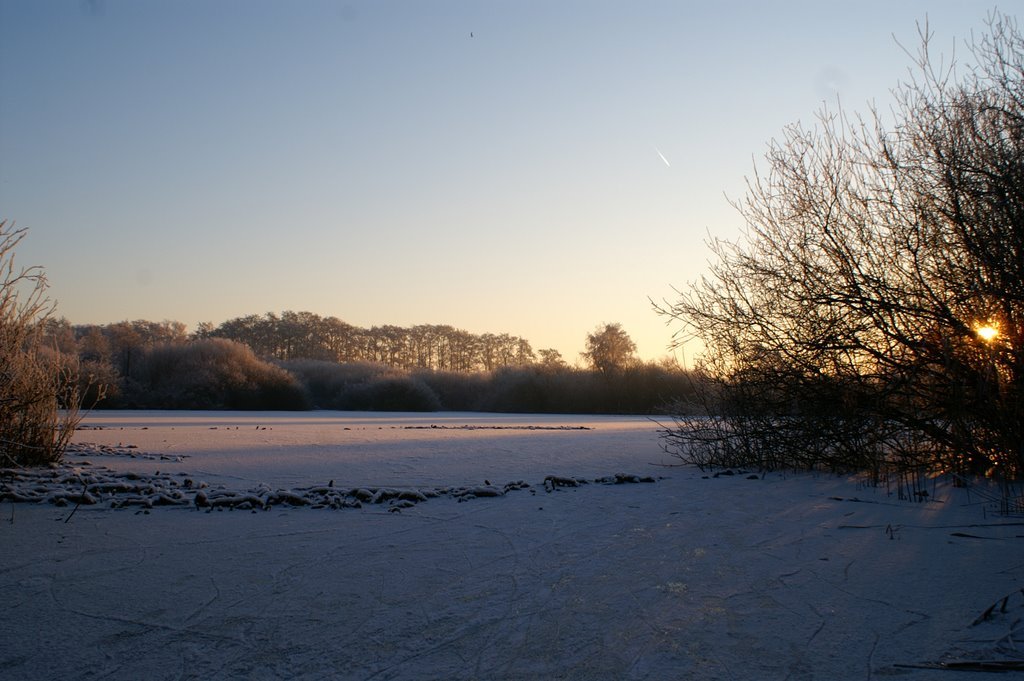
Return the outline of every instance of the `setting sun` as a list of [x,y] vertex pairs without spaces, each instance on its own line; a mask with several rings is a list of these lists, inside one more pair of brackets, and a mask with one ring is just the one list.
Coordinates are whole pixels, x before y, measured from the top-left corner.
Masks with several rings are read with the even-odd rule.
[[991,325],[984,325],[977,328],[976,331],[977,335],[985,342],[990,342],[996,338],[999,334],[999,329]]

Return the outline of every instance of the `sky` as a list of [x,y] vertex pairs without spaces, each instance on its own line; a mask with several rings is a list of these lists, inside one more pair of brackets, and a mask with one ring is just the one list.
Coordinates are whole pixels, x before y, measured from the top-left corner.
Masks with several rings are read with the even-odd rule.
[[764,2],[538,1],[0,0],[0,217],[30,230],[17,251],[19,264],[44,266],[59,315],[78,325],[140,319],[214,323],[249,314],[306,310],[361,326],[447,324],[475,333],[512,333],[574,361],[597,326],[619,322],[647,360],[671,355],[689,365],[691,349],[669,350],[676,328],[653,312],[650,300],[670,300],[709,267],[708,238],[736,239],[744,224],[730,202],[744,196],[745,180],[787,124],[810,123],[825,102],[855,113],[886,106],[918,43],[917,24],[927,18],[938,52],[962,51],[964,38],[983,32],[991,4],[963,1]]

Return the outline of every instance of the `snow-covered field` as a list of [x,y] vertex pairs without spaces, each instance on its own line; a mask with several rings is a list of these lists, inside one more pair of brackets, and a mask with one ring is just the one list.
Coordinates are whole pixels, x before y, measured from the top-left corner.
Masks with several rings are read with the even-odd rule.
[[[0,511],[0,679],[884,679],[987,678],[991,675],[924,668],[928,663],[982,660],[1006,664],[1023,656],[1024,526],[1021,519],[994,515],[980,493],[937,483],[927,503],[910,503],[854,479],[805,474],[709,476],[691,468],[665,468],[654,423],[644,418],[457,414],[97,412],[88,417],[64,469],[42,476],[2,477]],[[44,503],[12,503],[12,497],[50,499]]]

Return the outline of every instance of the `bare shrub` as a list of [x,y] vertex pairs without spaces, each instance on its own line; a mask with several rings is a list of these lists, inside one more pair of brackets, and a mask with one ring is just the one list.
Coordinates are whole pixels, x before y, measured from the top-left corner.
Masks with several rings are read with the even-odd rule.
[[13,224],[0,220],[0,449],[4,465],[26,466],[47,464],[59,461],[81,417],[79,411],[81,403],[78,385],[77,362],[56,352],[48,352],[42,345],[43,324],[54,312],[54,304],[44,295],[48,285],[41,267],[18,268],[15,263],[15,249],[27,233],[25,229],[15,229]]
[[78,379],[78,389],[83,404],[91,406],[115,407],[120,404],[121,393],[120,382],[121,378],[114,367],[109,362],[83,359],[79,356]]

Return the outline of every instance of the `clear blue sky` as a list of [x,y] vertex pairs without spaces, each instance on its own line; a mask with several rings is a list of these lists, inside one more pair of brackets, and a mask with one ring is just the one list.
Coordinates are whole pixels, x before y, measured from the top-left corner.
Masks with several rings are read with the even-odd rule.
[[647,299],[670,297],[707,268],[706,236],[735,237],[743,225],[725,197],[740,198],[757,159],[788,122],[809,122],[824,100],[863,112],[869,99],[883,106],[910,62],[895,40],[917,47],[916,21],[928,18],[943,53],[984,28],[990,4],[963,1],[763,2],[523,1],[0,0],[0,216],[30,230],[18,261],[45,266],[60,313],[76,324],[136,319],[220,322],[244,314],[304,309],[360,325],[446,323],[477,333],[512,333],[575,360],[587,334],[601,322],[620,322],[647,359],[666,355],[672,332],[652,311]]

